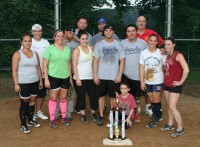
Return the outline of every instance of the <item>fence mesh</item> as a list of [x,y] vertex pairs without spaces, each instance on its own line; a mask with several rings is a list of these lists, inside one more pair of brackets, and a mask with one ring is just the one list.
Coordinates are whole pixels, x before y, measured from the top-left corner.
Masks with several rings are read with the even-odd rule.
[[[166,35],[166,0],[134,0],[136,1],[126,0],[123,1],[119,0],[108,1],[102,0],[89,0],[85,1],[79,0],[71,0],[63,1],[59,0],[61,17],[60,24],[63,29],[67,24],[71,24],[75,25],[80,17],[86,17],[88,20],[88,26],[87,31],[93,35],[98,32],[97,25],[97,20],[101,17],[106,18],[109,24],[115,28],[115,32],[119,37],[121,39],[125,38],[125,26],[136,21],[137,15],[143,15],[147,18],[148,24],[147,28],[154,30],[161,36],[164,38]],[[32,24],[38,23],[42,25],[43,29],[43,38],[52,38],[54,27],[55,17],[54,19],[55,12],[54,8],[55,2],[54,0],[45,1],[37,0],[33,1],[29,0],[8,0],[0,2],[1,11],[0,16],[0,25],[1,23],[0,32],[0,99],[11,97],[15,97],[12,80],[11,62],[12,54],[21,47],[19,40],[23,33],[30,33]],[[196,90],[196,97],[200,92],[199,86],[197,84],[200,80],[200,54],[197,53],[200,45],[200,1],[192,0],[188,1],[186,0],[172,1],[173,8],[172,33],[177,40],[177,49],[183,52],[191,70],[191,72],[185,87],[192,90],[184,90],[190,94]],[[106,5],[109,6],[115,5],[115,9],[106,9],[101,7]]]

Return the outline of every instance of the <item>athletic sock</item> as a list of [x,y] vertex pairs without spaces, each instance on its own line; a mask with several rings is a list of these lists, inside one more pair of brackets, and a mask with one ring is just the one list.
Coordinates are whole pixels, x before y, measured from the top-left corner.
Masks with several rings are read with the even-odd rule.
[[54,120],[56,118],[54,116],[55,114],[57,101],[52,99],[49,99],[48,108],[49,109],[50,121]]
[[66,99],[62,100],[60,100],[60,108],[62,116],[62,118],[65,118],[66,117],[67,103]]
[[19,111],[20,118],[21,122],[21,126],[22,126],[26,125],[28,110],[29,100],[20,100],[21,103]]
[[152,120],[155,121],[157,121],[157,114],[156,107],[155,103],[151,103],[152,112],[153,112],[152,116]]
[[31,121],[33,121],[33,117],[34,113],[35,105],[31,106],[28,106],[28,119],[29,123]]

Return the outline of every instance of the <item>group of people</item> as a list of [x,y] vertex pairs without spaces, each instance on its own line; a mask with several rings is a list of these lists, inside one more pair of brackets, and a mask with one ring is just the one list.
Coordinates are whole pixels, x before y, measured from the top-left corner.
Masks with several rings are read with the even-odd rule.
[[[21,39],[21,49],[15,52],[12,58],[12,68],[15,91],[19,93],[21,103],[19,112],[21,121],[21,129],[25,134],[30,132],[29,126],[40,127],[35,118],[47,119],[49,118],[40,111],[48,88],[49,94],[48,108],[50,120],[49,124],[51,128],[57,128],[58,124],[56,120],[56,116],[61,115],[61,123],[68,127],[72,118],[74,103],[67,104],[71,92],[76,93],[76,111],[80,111],[81,117],[81,121],[85,124],[89,123],[86,112],[86,95],[88,95],[90,102],[90,119],[99,126],[104,125],[104,110],[106,99],[104,98],[110,96],[110,108],[115,107],[116,93],[120,93],[118,96],[123,107],[126,107],[126,128],[129,128],[133,122],[139,122],[138,114],[142,111],[139,106],[140,100],[140,96],[144,94],[146,105],[145,112],[151,117],[151,121],[146,125],[146,128],[154,128],[162,118],[161,98],[163,90],[168,108],[168,123],[160,130],[167,131],[175,129],[174,125],[174,119],[177,124],[177,129],[170,136],[177,137],[184,133],[181,116],[176,107],[182,90],[182,86],[188,74],[189,70],[188,66],[182,54],[175,50],[175,39],[171,37],[166,38],[165,41],[154,31],[146,28],[147,22],[145,16],[139,16],[135,24],[131,24],[126,27],[126,38],[121,41],[114,32],[114,28],[108,24],[104,18],[98,19],[98,25],[99,33],[92,37],[87,31],[87,18],[80,18],[77,24],[77,30],[73,25],[68,25],[64,31],[58,29],[54,33],[54,44],[50,45],[47,40],[41,38],[42,32],[42,26],[38,24],[32,25],[32,32],[33,38],[27,34],[23,35]],[[165,49],[159,49],[163,43]],[[99,117],[97,117],[97,110],[99,107]]]

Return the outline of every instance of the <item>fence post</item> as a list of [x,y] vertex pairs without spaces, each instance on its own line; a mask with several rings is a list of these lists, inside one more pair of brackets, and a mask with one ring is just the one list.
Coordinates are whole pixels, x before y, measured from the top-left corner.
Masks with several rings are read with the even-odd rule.
[[167,36],[165,37],[169,37],[172,36],[172,29],[171,31],[172,27],[172,6],[173,8],[172,3],[173,0],[168,0],[166,1],[167,5],[167,15],[166,13],[167,19],[167,23],[166,21],[167,25]]
[[59,29],[59,0],[55,0],[54,3],[55,6],[54,7],[55,18],[54,23],[54,27],[55,31],[57,29]]

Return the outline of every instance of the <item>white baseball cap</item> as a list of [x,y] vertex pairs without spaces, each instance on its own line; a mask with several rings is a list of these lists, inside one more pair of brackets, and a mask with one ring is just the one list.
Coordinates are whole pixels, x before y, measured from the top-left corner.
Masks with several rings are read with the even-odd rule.
[[32,31],[36,29],[38,29],[42,30],[42,26],[39,24],[34,24],[32,27]]

